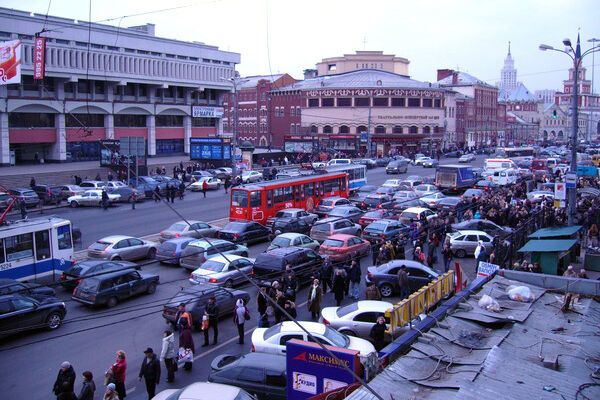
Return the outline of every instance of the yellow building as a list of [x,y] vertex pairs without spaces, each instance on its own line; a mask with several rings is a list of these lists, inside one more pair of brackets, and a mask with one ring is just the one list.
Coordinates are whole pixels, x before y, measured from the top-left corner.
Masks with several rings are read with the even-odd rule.
[[409,60],[405,58],[392,55],[384,54],[383,51],[357,51],[356,54],[345,54],[340,57],[333,57],[324,59],[316,65],[317,76],[321,76],[332,75],[364,69],[373,69],[385,71],[405,76],[409,76],[409,69],[408,71]]

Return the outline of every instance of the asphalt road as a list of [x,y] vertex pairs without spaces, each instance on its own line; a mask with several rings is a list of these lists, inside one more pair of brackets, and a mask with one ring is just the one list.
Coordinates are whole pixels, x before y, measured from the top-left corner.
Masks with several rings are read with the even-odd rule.
[[[138,381],[137,377],[146,347],[153,347],[156,352],[160,352],[162,333],[167,327],[161,315],[162,306],[183,287],[188,286],[188,274],[184,269],[149,263],[143,267],[143,271],[160,275],[161,284],[155,294],[132,299],[112,309],[92,309],[70,300],[70,294],[59,288],[57,293],[67,304],[68,313],[63,326],[55,332],[37,331],[2,339],[0,346],[0,373],[2,377],[3,399],[53,399],[52,387],[61,362],[69,360],[77,372],[76,391],[80,390],[83,370],[92,370],[98,390],[96,398],[102,397],[104,372],[114,362],[116,350],[123,349],[128,356],[127,386],[129,400],[147,399],[144,383]],[[70,220],[83,231],[83,247],[97,239],[112,234],[139,236],[155,234],[181,218],[165,204],[146,201],[132,210],[130,205],[119,205],[106,211],[96,208],[80,209],[58,208],[52,213]],[[256,289],[247,283],[240,288],[248,291],[251,297],[250,308],[253,320],[246,322],[246,345],[237,345],[237,332],[230,315],[219,322],[219,342],[217,346],[200,347],[203,342],[202,334],[195,332],[194,336],[197,352],[192,372],[178,371],[174,385],[165,383],[167,373],[164,369],[158,391],[168,388],[180,388],[192,382],[206,380],[212,359],[223,353],[245,353],[250,351],[250,335],[256,324]],[[228,217],[228,197],[222,190],[208,193],[205,200],[200,193],[190,193],[181,201],[177,199],[172,207],[185,218],[212,221]],[[307,321],[310,317],[306,305],[307,291],[304,287],[297,296],[298,319]],[[379,185],[388,178],[383,168],[368,171],[368,184]],[[435,170],[418,167],[410,167],[407,175],[433,176]],[[267,243],[251,246],[251,258],[266,250]],[[463,260],[467,275],[473,276],[473,260]],[[323,307],[334,305],[333,295],[328,293],[324,296]],[[363,273],[370,264],[370,256],[361,262]],[[456,163],[456,159],[442,160],[442,164]],[[479,156],[474,165],[481,166],[483,158]],[[348,304],[350,300],[346,299],[343,304]]]

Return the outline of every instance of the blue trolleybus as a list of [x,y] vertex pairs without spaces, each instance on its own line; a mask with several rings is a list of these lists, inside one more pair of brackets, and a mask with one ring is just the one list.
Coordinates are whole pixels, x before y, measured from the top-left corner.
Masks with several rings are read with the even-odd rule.
[[339,165],[331,165],[324,168],[329,172],[344,172],[348,173],[348,184],[350,192],[356,191],[367,183],[367,174],[365,165],[357,164],[341,164]]

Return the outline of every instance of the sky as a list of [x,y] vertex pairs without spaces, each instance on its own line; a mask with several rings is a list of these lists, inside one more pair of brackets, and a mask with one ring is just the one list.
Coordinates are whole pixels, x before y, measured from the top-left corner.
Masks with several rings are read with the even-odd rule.
[[[281,73],[286,72],[300,80],[304,69],[311,68],[323,58],[353,53],[357,50],[379,50],[410,59],[409,74],[415,79],[431,82],[436,81],[436,69],[451,68],[467,72],[491,84],[498,82],[509,40],[519,79],[532,91],[542,89],[560,89],[572,62],[566,55],[551,51],[543,52],[537,49],[541,42],[562,49],[562,38],[571,38],[574,43],[579,32],[584,50],[591,47],[590,38],[600,38],[600,9],[598,0],[443,0],[397,1],[379,0],[364,1],[346,0],[172,0],[167,2],[154,0],[0,0],[0,6],[28,11],[45,15],[48,9],[50,15],[87,21],[91,6],[91,20],[95,22],[115,18],[108,24],[126,26],[155,23],[157,36],[189,41],[200,41],[230,51],[241,53],[241,64],[236,67],[242,76]],[[595,60],[595,91],[600,93],[600,51]],[[588,69],[587,78],[591,80],[593,59],[591,54],[582,62]]]

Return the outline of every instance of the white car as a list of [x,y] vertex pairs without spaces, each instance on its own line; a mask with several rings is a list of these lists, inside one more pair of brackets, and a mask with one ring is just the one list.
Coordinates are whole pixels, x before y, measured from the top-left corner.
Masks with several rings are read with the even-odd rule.
[[255,400],[254,397],[244,390],[235,386],[208,382],[195,382],[181,389],[167,389],[160,392],[151,399],[156,400],[211,400],[215,399],[224,400]]
[[422,156],[424,157],[420,157],[416,158],[413,164],[416,166],[417,165],[423,165],[424,162],[428,161],[432,161],[432,158],[430,157]]
[[326,163],[321,161],[316,161],[318,162],[313,162],[312,165],[313,168],[316,169],[325,167],[327,165]]
[[327,164],[328,166],[335,165],[347,165],[352,163],[350,159],[331,159]]
[[542,201],[543,199],[547,199],[554,200],[554,194],[553,192],[545,191],[532,191],[527,194],[527,197],[530,201],[535,202]]
[[426,203],[429,207],[434,208],[436,207],[438,202],[443,199],[447,197],[446,196],[440,192],[436,192],[432,193],[428,193],[421,197],[420,196],[420,200]]
[[467,163],[471,162],[475,160],[475,156],[473,154],[469,153],[462,155],[458,160],[459,163]]
[[231,254],[219,255],[207,260],[197,269],[192,272],[189,279],[191,284],[202,284],[207,283],[229,287],[246,282],[246,275],[251,273],[254,263],[254,259]]
[[197,178],[199,179],[187,187],[191,191],[201,191],[204,182],[207,182],[207,190],[216,190],[220,189],[222,183],[221,179],[214,177],[210,177],[205,176]]
[[127,187],[128,186],[124,183],[120,181],[106,181],[104,187],[108,190],[112,190],[123,187]]
[[241,176],[243,184],[244,183],[252,183],[261,181],[263,178],[263,174],[257,171],[244,171]]
[[[67,202],[71,207],[88,206],[102,206],[102,190],[95,190],[86,190],[83,194],[71,196],[67,198]],[[107,192],[108,196],[108,201],[109,205],[111,205],[119,200],[121,196],[117,194],[114,194]]]
[[[310,341],[307,334],[297,326],[295,322],[291,321],[286,321],[267,328],[256,328],[253,332],[251,340],[252,344],[252,351],[259,352],[286,355],[286,348],[285,344],[288,340],[295,339]],[[343,334],[322,323],[304,321],[300,321],[301,326],[309,332],[323,344],[359,351],[361,360],[366,360],[370,355],[376,351],[373,345],[366,340]]]
[[313,250],[318,251],[320,246],[319,242],[313,239],[306,235],[292,232],[280,234],[273,239],[267,250],[268,251],[278,248],[290,247],[291,246],[298,247],[302,247],[309,248]]
[[450,236],[450,248],[456,257],[463,258],[469,255],[474,255],[476,249],[480,240],[482,241],[488,255],[493,249],[493,237],[489,234],[483,231],[473,230],[463,230],[455,233],[446,234]]
[[400,179],[388,179],[380,186],[384,187],[388,187],[398,190],[401,188],[401,184],[402,180]]
[[555,174],[558,172],[556,171],[561,171],[562,174],[566,174],[570,169],[570,168],[569,164],[566,164],[562,163],[557,165],[553,168],[553,173]]
[[438,188],[434,185],[430,184],[420,184],[414,188],[414,192],[418,197],[437,192],[439,192]]
[[421,216],[424,215],[428,221],[434,218],[438,215],[431,210],[427,208],[419,207],[410,207],[403,211],[402,212],[399,217],[399,221],[403,223],[408,224],[413,221],[419,222],[421,220]]
[[[393,307],[393,304],[385,301],[367,300],[363,300],[341,307],[327,307],[322,309],[320,321],[326,325],[346,335],[359,337],[370,341],[370,332],[372,327],[380,316],[385,317],[385,312]],[[386,318],[386,327],[389,328],[389,320]]]

